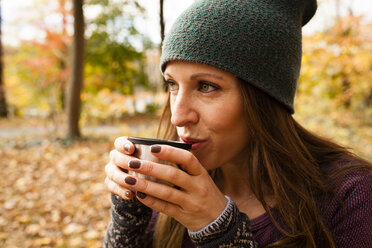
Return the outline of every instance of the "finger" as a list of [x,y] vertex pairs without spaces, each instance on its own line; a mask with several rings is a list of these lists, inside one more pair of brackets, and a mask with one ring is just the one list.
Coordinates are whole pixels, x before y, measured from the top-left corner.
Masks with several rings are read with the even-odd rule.
[[110,162],[106,165],[105,170],[105,172],[108,179],[109,179],[117,184],[124,186],[126,185],[125,183],[125,179],[128,175],[128,174],[122,171],[119,167],[114,164]]
[[112,193],[119,196],[124,199],[126,200],[130,200],[134,197],[134,193],[130,190],[123,187],[117,184],[111,180],[107,177],[106,176],[105,182],[107,189]]
[[134,145],[127,139],[128,138],[124,136],[116,139],[114,143],[115,149],[117,149],[119,152],[130,155],[134,153],[135,149]]
[[182,206],[187,198],[187,194],[180,190],[174,188],[170,186],[142,178],[138,178],[134,176],[129,176],[125,178],[126,187],[138,192],[141,192],[147,195],[150,195],[159,199]]
[[110,162],[116,165],[117,166],[121,167],[123,169],[127,170],[128,168],[128,162],[134,158],[130,156],[122,153],[117,150],[112,150],[110,153]]
[[205,170],[195,156],[190,152],[186,150],[181,149],[166,145],[153,145],[152,147],[151,145],[151,150],[152,154],[162,160],[163,160],[175,163],[181,166],[182,169],[186,171],[190,174],[195,176],[201,174],[206,171]]
[[163,200],[145,194],[141,192],[137,192],[137,199],[143,203],[145,205],[158,212],[161,212],[171,217],[175,216],[182,211],[182,208],[179,206]]
[[196,190],[197,187],[194,187],[195,185],[191,183],[190,175],[178,168],[165,164],[152,162],[152,161],[141,160],[137,159],[129,160],[128,166],[129,170],[148,176],[158,179],[162,181],[170,183],[183,189],[186,191],[191,191]]

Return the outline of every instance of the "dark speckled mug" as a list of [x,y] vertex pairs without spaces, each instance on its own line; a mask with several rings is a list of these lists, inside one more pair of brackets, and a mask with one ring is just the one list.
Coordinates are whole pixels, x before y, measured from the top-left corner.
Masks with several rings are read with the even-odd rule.
[[[171,166],[178,167],[176,164],[168,162],[168,161],[161,160],[151,154],[151,146],[154,145],[167,145],[186,150],[190,150],[192,145],[186,143],[174,141],[155,139],[146,138],[138,137],[128,137],[128,140],[133,143],[135,147],[135,151],[133,155],[133,156],[138,158],[142,160],[146,160],[151,161],[158,163],[166,164]],[[139,178],[145,178],[154,181],[159,181],[151,177],[143,175],[139,173],[131,171],[127,173],[135,176]]]

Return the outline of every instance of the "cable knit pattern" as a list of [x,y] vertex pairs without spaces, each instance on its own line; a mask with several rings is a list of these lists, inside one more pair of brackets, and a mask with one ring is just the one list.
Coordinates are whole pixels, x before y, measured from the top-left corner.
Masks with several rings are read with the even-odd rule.
[[206,226],[196,231],[192,231],[188,230],[189,235],[191,239],[202,242],[206,240],[210,239],[210,237],[217,236],[221,233],[225,232],[228,227],[236,222],[237,220],[238,215],[236,214],[238,210],[236,206],[230,197],[226,196],[225,197],[228,201],[225,208],[219,216],[212,222]]
[[111,219],[108,225],[107,232],[104,241],[103,247],[126,248],[131,248],[146,247],[148,241],[151,240],[146,232],[147,226],[151,218],[152,210],[141,203],[135,198],[129,201],[125,200],[118,196],[111,194],[112,208]]
[[250,227],[250,223],[246,214],[240,213],[238,208],[234,202],[233,202],[229,196],[224,196],[228,199],[228,203],[223,211],[215,220],[205,227],[199,230],[195,231],[188,231],[190,237],[193,242],[196,246],[201,248],[230,247],[240,247],[251,248],[258,247],[258,244],[254,241],[252,233]]

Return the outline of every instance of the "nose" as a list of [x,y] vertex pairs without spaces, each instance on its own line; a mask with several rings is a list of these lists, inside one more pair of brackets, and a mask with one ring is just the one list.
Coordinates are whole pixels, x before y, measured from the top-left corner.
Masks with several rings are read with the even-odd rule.
[[192,101],[192,97],[188,94],[187,93],[180,90],[176,95],[170,97],[171,117],[171,123],[176,126],[179,127],[195,124],[199,121],[199,117],[198,113],[195,107],[195,102]]

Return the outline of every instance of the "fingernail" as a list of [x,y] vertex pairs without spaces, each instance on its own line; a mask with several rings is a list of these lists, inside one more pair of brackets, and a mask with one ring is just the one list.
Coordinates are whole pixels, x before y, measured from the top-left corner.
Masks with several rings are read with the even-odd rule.
[[159,153],[161,150],[161,146],[157,145],[153,145],[152,147],[151,145],[151,152],[154,153]]
[[125,143],[124,146],[124,151],[127,153],[129,153],[131,147],[129,143]]
[[137,192],[136,194],[140,199],[144,199],[147,195],[141,192]]
[[125,195],[129,200],[132,196],[132,191],[126,191],[125,194]]
[[141,162],[138,160],[130,160],[129,163],[129,167],[133,169],[139,169],[141,165]]
[[135,178],[127,176],[125,179],[125,182],[130,185],[135,185],[137,181]]

